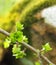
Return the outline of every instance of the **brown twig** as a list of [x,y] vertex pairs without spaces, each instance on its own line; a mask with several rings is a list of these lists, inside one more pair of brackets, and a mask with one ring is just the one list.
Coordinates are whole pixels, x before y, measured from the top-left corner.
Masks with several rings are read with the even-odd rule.
[[[40,52],[35,49],[35,48],[24,42],[21,43],[24,45],[24,46],[37,54]],[[47,61],[49,64],[56,65],[53,63],[46,57],[45,57],[42,53],[41,56],[45,61],[46,59],[46,63]],[[5,35],[10,36],[10,34],[6,31],[0,28],[0,33],[4,34]]]

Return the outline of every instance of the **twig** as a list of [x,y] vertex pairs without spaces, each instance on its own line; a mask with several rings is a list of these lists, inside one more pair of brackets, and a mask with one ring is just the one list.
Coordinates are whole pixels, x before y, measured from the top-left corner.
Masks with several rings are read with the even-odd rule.
[[[37,54],[40,52],[35,49],[35,48],[24,42],[21,43],[24,45],[24,46]],[[49,64],[56,65],[53,63],[46,57],[45,57],[42,53],[41,56],[45,61],[46,59],[46,63],[47,61]],[[9,35],[11,34],[6,31],[0,28],[0,33],[5,34],[3,35],[11,36]]]
[[5,34],[7,36],[11,35],[6,31],[0,28],[0,33]]

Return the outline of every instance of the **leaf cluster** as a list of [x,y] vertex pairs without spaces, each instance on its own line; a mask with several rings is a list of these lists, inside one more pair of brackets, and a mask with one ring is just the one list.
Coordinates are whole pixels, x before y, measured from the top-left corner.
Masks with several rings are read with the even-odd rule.
[[[22,47],[21,46],[22,44],[20,43],[24,42],[28,43],[28,37],[27,39],[25,35],[23,35],[23,31],[21,31],[25,28],[23,26],[20,22],[16,22],[16,31],[10,34],[10,36],[5,40],[4,44],[4,48],[7,48],[11,45],[13,45],[12,52],[14,57],[15,55],[16,59],[18,58],[22,58],[25,54],[23,50],[21,49]],[[17,42],[17,43],[16,44],[16,42]]]

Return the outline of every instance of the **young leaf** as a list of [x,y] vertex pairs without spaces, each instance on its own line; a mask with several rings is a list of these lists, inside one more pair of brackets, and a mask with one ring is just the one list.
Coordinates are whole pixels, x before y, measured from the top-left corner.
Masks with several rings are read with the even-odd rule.
[[21,48],[21,45],[18,45],[18,48],[16,44],[14,44],[12,50],[13,54],[17,53],[21,50],[20,46]]
[[21,42],[23,41],[23,32],[21,31],[17,31],[15,32],[10,34],[10,35],[11,40],[14,44],[16,41]]
[[8,48],[10,45],[11,41],[7,39],[6,39],[4,43],[4,48]]
[[25,54],[22,50],[21,52],[21,45],[18,45],[18,46],[15,44],[14,44],[12,49],[13,55],[14,57],[15,55],[16,59],[20,58],[24,58],[22,57],[26,55]]
[[16,22],[16,27],[18,31],[21,30],[25,29],[24,28],[23,26],[20,22]]
[[13,33],[11,33],[10,36],[11,42],[14,43],[16,42],[16,39],[15,34],[16,36],[15,32]]
[[52,49],[49,44],[50,43],[45,43],[47,44],[43,45],[43,48],[45,52],[47,52],[51,50],[52,50]]
[[27,43],[28,43],[28,38],[25,36],[23,36],[23,41]]

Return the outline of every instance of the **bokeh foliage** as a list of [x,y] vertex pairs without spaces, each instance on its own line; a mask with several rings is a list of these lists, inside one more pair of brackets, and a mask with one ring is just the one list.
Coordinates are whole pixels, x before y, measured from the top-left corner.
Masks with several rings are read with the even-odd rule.
[[[18,21],[24,23],[25,28],[30,26],[32,23],[37,22],[37,21],[34,16],[34,14],[35,14],[42,9],[56,4],[56,0],[51,1],[53,0],[0,0],[0,28],[2,28],[8,31],[9,32],[10,32],[14,29],[14,25],[16,21]],[[0,40],[6,36],[2,37],[4,36],[0,34],[1,35],[0,39],[1,38]],[[27,33],[26,32],[26,34],[27,34]]]
[[[6,29],[5,30],[9,31],[9,32],[12,31],[12,28],[14,28],[14,25],[16,21],[18,21],[24,23],[25,24],[25,27],[29,27],[32,23],[36,22],[35,18],[34,18],[34,14],[35,14],[42,9],[46,7],[48,7],[56,4],[56,0],[0,0],[0,28]],[[0,34],[0,42],[3,42],[1,40],[3,40],[3,38],[5,38],[5,36],[3,36],[2,34]],[[28,64],[28,65],[31,65],[31,64]],[[27,35],[28,33],[26,33]],[[23,64],[26,65],[26,64]],[[26,31],[27,32],[27,31]],[[27,62],[28,62],[28,61]],[[32,65],[33,65],[33,64]]]

